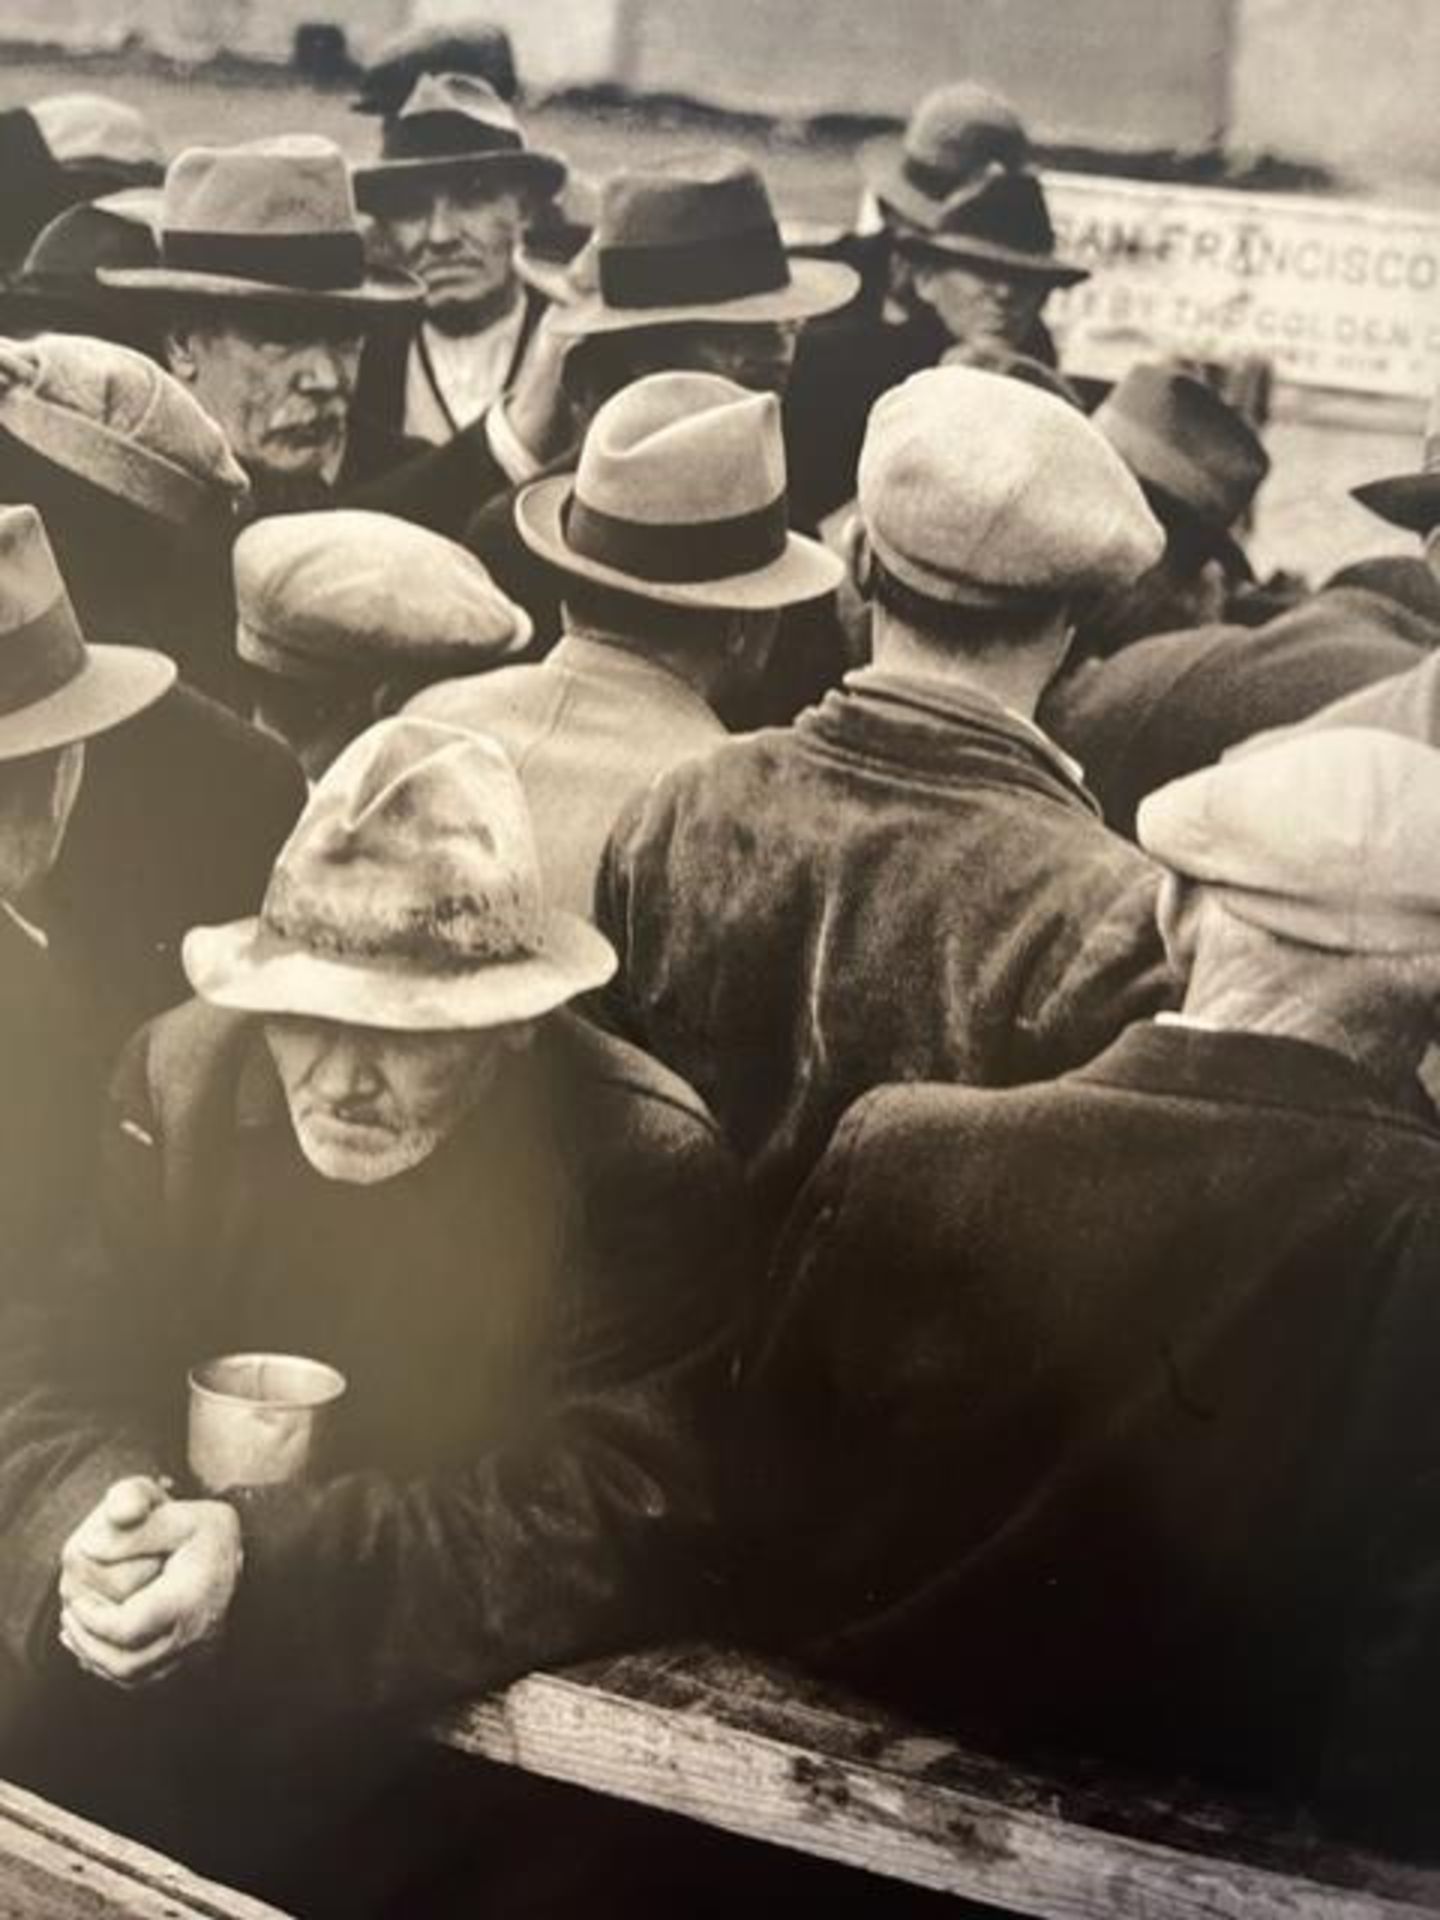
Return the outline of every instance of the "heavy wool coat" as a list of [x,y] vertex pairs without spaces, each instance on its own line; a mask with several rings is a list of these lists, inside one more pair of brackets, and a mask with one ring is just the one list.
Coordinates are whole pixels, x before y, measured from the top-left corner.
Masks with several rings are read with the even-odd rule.
[[0,1643],[16,1663],[43,1669],[52,1652],[59,1547],[111,1481],[132,1471],[183,1473],[187,1368],[223,1351],[282,1350],[329,1359],[349,1380],[329,1477],[252,1496],[242,1509],[245,1567],[212,1681],[248,1726],[294,1725],[313,1734],[493,1688],[534,1665],[568,1659],[685,1625],[704,1596],[711,1512],[708,1461],[744,1250],[743,1208],[731,1162],[694,1095],[651,1062],[565,1013],[548,1020],[471,1118],[416,1170],[368,1188],[325,1181],[302,1158],[258,1022],[192,1003],[145,1029],[121,1066],[102,1173],[103,1255],[8,1304],[0,1337]]
[[1040,721],[1078,761],[1111,826],[1132,837],[1139,802],[1156,788],[1208,765],[1253,733],[1298,722],[1336,699],[1415,666],[1440,640],[1440,630],[1394,598],[1361,588],[1327,589],[1260,627],[1213,626],[1148,637],[1107,658],[1082,661],[1056,681],[1040,705]]
[[838,1117],[861,1092],[890,1081],[939,1078],[992,1087],[1050,1078],[1096,1055],[1130,1021],[1167,1003],[1173,990],[1155,924],[1156,869],[1103,826],[1076,776],[1040,731],[982,696],[943,691],[866,669],[788,728],[733,741],[661,778],[618,822],[597,881],[596,918],[621,953],[621,975],[610,1001],[619,1025],[698,1088],[751,1169],[762,1206],[785,1206],[819,1156]]
[[772,1516],[763,1595],[805,1595],[787,1630],[829,1668],[1017,1752],[1059,1743],[1326,1796],[1334,1816],[1436,1845],[1433,1705],[1440,1666],[1440,1557],[1435,1466],[1440,1446],[1440,1132],[1340,1055],[1289,1039],[1141,1023],[1097,1060],[1054,1085],[1001,1092],[917,1087],[875,1093],[849,1114],[788,1227],[763,1348],[752,1359],[740,1430],[752,1443],[745,1491]]

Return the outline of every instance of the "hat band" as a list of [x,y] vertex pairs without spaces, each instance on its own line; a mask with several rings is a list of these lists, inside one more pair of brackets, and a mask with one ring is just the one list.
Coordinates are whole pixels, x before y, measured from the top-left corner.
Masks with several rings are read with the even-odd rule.
[[964,184],[957,177],[955,170],[932,165],[907,152],[903,155],[900,172],[905,181],[927,198],[938,201],[945,201],[959,184]]
[[524,150],[524,144],[517,131],[489,125],[464,114],[446,113],[429,113],[395,121],[387,129],[383,145],[383,159],[390,160],[479,157],[499,153],[512,153]]
[[37,616],[0,636],[0,714],[11,715],[52,695],[78,677],[85,664],[86,654],[68,598],[63,593]]
[[597,275],[602,299],[607,306],[638,309],[701,305],[783,290],[791,284],[789,264],[778,229],[773,224],[731,236],[721,235],[675,245],[621,246],[600,244]]
[[365,275],[364,243],[358,231],[329,231],[317,233],[245,234],[169,228],[162,234],[162,265],[176,271],[268,282],[299,290],[320,292],[353,289],[362,286]]
[[588,505],[572,492],[564,511],[564,533],[574,553],[626,574],[659,583],[690,583],[716,580],[760,571],[784,556],[788,539],[787,501],[784,493],[758,510],[720,520],[698,523],[641,523],[610,514]]

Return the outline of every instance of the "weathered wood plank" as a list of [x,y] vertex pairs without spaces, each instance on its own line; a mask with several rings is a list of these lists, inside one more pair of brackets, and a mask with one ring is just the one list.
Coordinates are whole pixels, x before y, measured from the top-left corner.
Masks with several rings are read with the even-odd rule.
[[276,1909],[198,1876],[174,1861],[8,1783],[0,1782],[0,1920],[285,1920]]
[[538,1674],[437,1724],[436,1736],[455,1748],[849,1865],[1046,1920],[1414,1920],[1440,1914],[1440,1877],[1335,1849],[1298,1830],[1279,1830],[1185,1792],[1115,1791],[1114,1779],[1048,1779],[1015,1770],[818,1688],[799,1675],[704,1648],[604,1662],[560,1674]]

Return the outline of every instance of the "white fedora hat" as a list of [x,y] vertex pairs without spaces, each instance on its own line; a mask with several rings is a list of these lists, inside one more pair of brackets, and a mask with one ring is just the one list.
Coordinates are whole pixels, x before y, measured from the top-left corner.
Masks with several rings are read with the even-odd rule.
[[499,747],[483,737],[416,717],[383,721],[353,742],[324,775],[277,859],[259,916],[222,926],[193,928],[182,946],[185,971],[197,994],[219,1006],[260,1013],[301,1015],[400,1032],[481,1029],[535,1019],[606,982],[616,969],[616,954],[603,936],[577,916],[545,908],[532,826],[517,775]]
[[717,375],[680,371],[652,374],[621,390],[598,411],[583,444],[577,473],[539,479],[521,492],[514,507],[519,532],[531,550],[569,574],[666,604],[745,611],[778,608],[822,597],[836,589],[844,575],[840,561],[819,543],[788,531],[785,457],[777,398],[743,388]]

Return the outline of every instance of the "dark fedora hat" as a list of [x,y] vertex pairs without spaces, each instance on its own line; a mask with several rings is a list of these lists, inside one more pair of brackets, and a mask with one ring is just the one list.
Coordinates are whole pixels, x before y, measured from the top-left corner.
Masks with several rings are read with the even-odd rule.
[[519,89],[510,35],[500,26],[480,19],[462,26],[421,26],[406,30],[383,41],[362,73],[359,93],[352,105],[356,112],[386,117],[399,113],[422,74],[442,73],[472,75],[488,83],[504,101],[514,100]]
[[1012,171],[1028,165],[1031,145],[1023,123],[1007,99],[976,83],[967,81],[944,86],[925,96],[913,112],[898,151],[893,139],[871,143],[861,154],[862,174],[881,206],[915,227],[927,228],[936,225],[950,196],[969,187],[993,164]]
[[85,740],[127,720],[158,700],[175,679],[175,665],[162,654],[138,647],[88,645],[64,585],[42,519],[32,506],[0,506],[0,761],[21,758]]
[[1092,418],[1141,483],[1164,517],[1167,508],[1199,533],[1214,554],[1247,575],[1250,565],[1230,530],[1249,509],[1270,468],[1270,457],[1249,423],[1208,384],[1174,365],[1157,363],[1137,365],[1115,386]]
[[1056,258],[1056,240],[1039,177],[1027,170],[1013,170],[992,162],[971,186],[956,191],[945,201],[933,223],[923,228],[907,226],[897,234],[896,244],[907,257],[954,260],[1007,274],[1033,276],[1055,286],[1071,286],[1090,277],[1087,269]]
[[362,232],[347,165],[339,147],[319,136],[298,135],[259,140],[225,148],[193,148],[179,154],[167,172],[159,221],[159,263],[152,267],[101,268],[96,276],[102,284],[140,294],[218,302],[297,305],[364,316],[419,302],[423,291],[412,275],[367,270]]
[[1354,499],[1389,524],[1424,537],[1440,524],[1440,391],[1430,402],[1419,471],[1387,477],[1358,486],[1350,490]]
[[859,275],[841,263],[789,258],[763,177],[745,157],[723,149],[642,170],[618,172],[604,182],[593,241],[575,264],[580,297],[556,309],[551,324],[567,338],[698,321],[739,323],[800,322],[846,306],[859,289]]
[[384,124],[381,160],[354,168],[357,201],[366,212],[383,211],[385,187],[393,183],[461,180],[490,183],[497,192],[513,187],[544,201],[560,191],[568,169],[557,155],[529,150],[512,109],[486,81],[467,74],[422,74],[401,110]]
[[103,337],[113,333],[120,322],[120,303],[112,290],[103,289],[95,277],[101,267],[153,266],[159,258],[155,225],[161,203],[157,187],[130,188],[67,208],[48,223],[36,237],[16,275],[0,289],[0,331],[25,333],[41,331],[97,332]]

